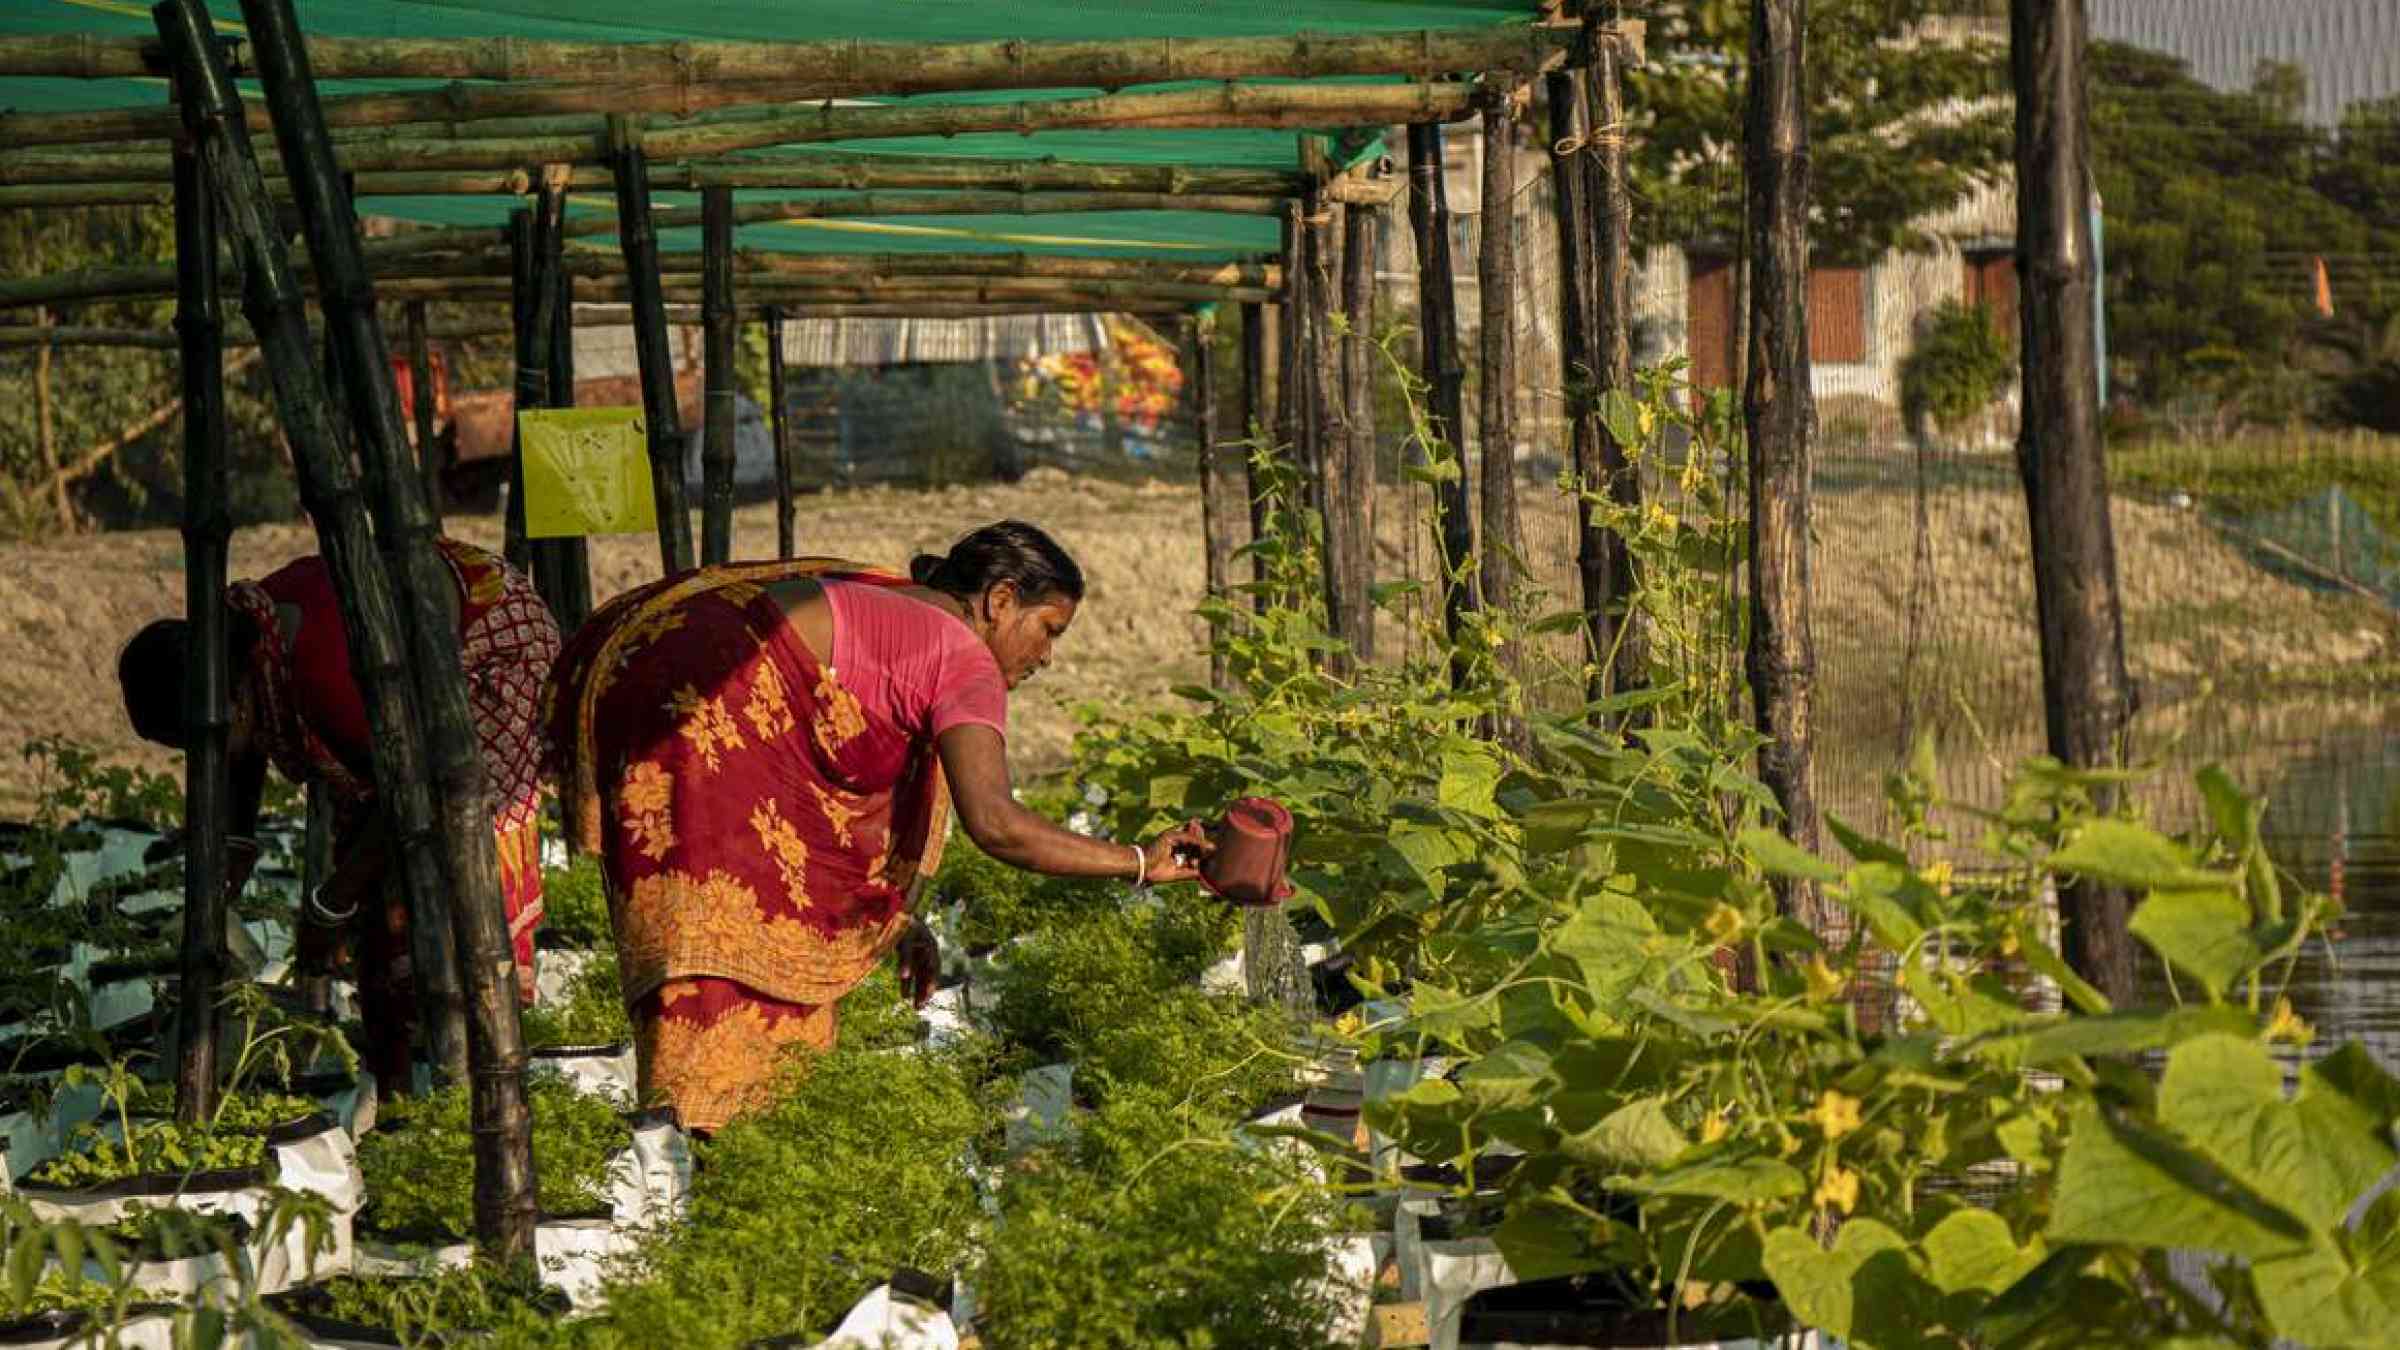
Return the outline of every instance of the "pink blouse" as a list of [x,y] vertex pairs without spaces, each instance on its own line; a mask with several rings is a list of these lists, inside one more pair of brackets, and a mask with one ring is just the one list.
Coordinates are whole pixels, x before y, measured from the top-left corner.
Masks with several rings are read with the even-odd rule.
[[912,738],[929,742],[953,726],[984,725],[1005,736],[1007,686],[988,647],[957,617],[894,588],[828,579],[822,587],[832,614],[832,671],[841,686],[858,699],[868,716],[882,718]]

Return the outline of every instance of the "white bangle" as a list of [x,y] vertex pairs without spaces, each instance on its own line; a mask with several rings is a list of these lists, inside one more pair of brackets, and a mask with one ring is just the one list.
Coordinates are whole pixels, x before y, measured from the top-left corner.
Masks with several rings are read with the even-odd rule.
[[1132,885],[1137,889],[1147,887],[1147,860],[1146,853],[1139,845],[1132,845],[1132,849],[1136,856],[1137,874]]

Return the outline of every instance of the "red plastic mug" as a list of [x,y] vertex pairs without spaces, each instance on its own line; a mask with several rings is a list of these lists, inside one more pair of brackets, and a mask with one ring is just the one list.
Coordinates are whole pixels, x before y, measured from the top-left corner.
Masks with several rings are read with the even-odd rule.
[[1201,884],[1218,897],[1241,907],[1277,906],[1294,892],[1285,877],[1294,822],[1289,810],[1277,801],[1260,797],[1247,797],[1234,801],[1210,831],[1216,850],[1201,864]]

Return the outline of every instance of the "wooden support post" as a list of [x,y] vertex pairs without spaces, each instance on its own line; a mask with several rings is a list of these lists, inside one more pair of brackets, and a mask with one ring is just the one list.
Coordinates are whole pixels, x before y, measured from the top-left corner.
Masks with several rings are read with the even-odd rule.
[[[383,337],[348,195],[338,190],[332,151],[292,0],[244,0],[242,7],[260,80],[325,299],[322,308],[348,390],[378,538],[402,576],[416,700],[397,709],[402,727],[420,714],[425,758],[404,790],[439,803],[440,813],[394,814],[401,847],[430,861],[417,877],[437,903],[417,906],[417,929],[437,927],[445,891],[453,933],[418,933],[416,978],[442,996],[434,963],[451,958],[469,1018],[450,1011],[429,1029],[440,1067],[454,1074],[469,1064],[478,1244],[496,1260],[530,1259],[537,1213],[518,992],[500,886],[486,781],[458,642],[458,593],[409,456]],[[212,109],[229,124],[243,115],[218,58]],[[246,175],[238,190],[261,212],[269,208],[263,179]],[[288,257],[252,260],[290,282]],[[212,35],[193,33],[190,46],[216,56]],[[195,0],[166,0],[198,26]],[[464,1054],[457,1045],[459,1021],[472,1021]]]
[[733,271],[733,205],[731,188],[711,188],[703,191],[703,312],[705,381],[701,560],[704,565],[721,564],[731,560],[735,461],[735,311]]
[[1344,343],[1335,314],[1343,299],[1342,244],[1347,207],[1319,197],[1308,224],[1308,381],[1313,470],[1310,480],[1323,525],[1321,555],[1328,631],[1344,644],[1331,660],[1334,670],[1348,672],[1370,644],[1371,618],[1366,609],[1364,539],[1360,526],[1365,503],[1352,500],[1351,440],[1343,365]]
[[797,548],[795,487],[796,483],[795,449],[791,437],[789,398],[784,339],[784,317],[779,306],[768,306],[764,314],[767,336],[769,387],[771,403],[771,424],[776,462],[777,546],[779,559],[795,557]]
[[[1271,361],[1277,346],[1270,331],[1278,312],[1276,308],[1256,301],[1242,304],[1242,364],[1245,447],[1242,468],[1243,491],[1247,504],[1249,539],[1254,544],[1266,534],[1266,501],[1258,473],[1257,456],[1272,436],[1274,403],[1270,383]],[[1250,564],[1250,579],[1254,587],[1265,580],[1264,560],[1254,552]],[[1265,599],[1262,591],[1252,595],[1253,609],[1264,609]]]
[[[1478,272],[1480,315],[1480,573],[1481,603],[1500,611],[1514,604],[1515,556],[1520,538],[1515,480],[1516,402],[1513,285],[1515,279],[1514,202],[1516,186],[1514,136],[1516,85],[1503,79],[1486,90],[1481,126],[1483,161]],[[1513,669],[1516,653],[1505,648],[1499,653],[1503,665]]]
[[[1581,81],[1575,72],[1561,70],[1545,77],[1557,252],[1561,355],[1572,462],[1579,490],[1601,482],[1600,445],[1603,433],[1594,377],[1597,318],[1586,182],[1580,166],[1588,135]],[[1597,698],[1606,691],[1602,667],[1613,644],[1614,623],[1608,609],[1606,532],[1594,522],[1590,507],[1576,503],[1576,553],[1588,659],[1587,695]]]
[[227,840],[232,814],[229,762],[230,704],[226,587],[230,528],[222,349],[223,316],[218,296],[215,208],[197,151],[188,139],[176,152],[175,210],[176,256],[180,284],[176,319],[183,404],[185,601],[190,640],[183,711],[186,736],[184,905],[181,941],[176,1111],[178,1119],[193,1124],[211,1118],[217,1097],[217,1025],[226,936]]
[[[1804,849],[1817,847],[1820,821],[1813,791],[1811,714],[1814,656],[1810,609],[1809,539],[1813,406],[1806,309],[1808,172],[1803,60],[1806,0],[1751,0],[1750,68],[1746,128],[1746,229],[1751,295],[1744,415],[1750,454],[1750,632],[1747,663],[1757,729],[1767,738],[1759,753],[1759,776],[1782,808],[1784,833]],[[1788,877],[1772,881],[1782,910],[1825,935],[1834,915],[1822,912],[1814,887]]]
[[668,576],[691,569],[694,562],[689,515],[685,505],[683,450],[674,383],[674,360],[670,347],[658,266],[657,234],[651,221],[647,159],[634,121],[621,115],[609,118],[609,138],[615,169],[621,246],[631,287],[634,331],[650,452],[662,569]]
[[[1470,570],[1473,551],[1473,520],[1466,491],[1463,402],[1464,372],[1459,359],[1457,301],[1440,123],[1422,122],[1408,126],[1411,191],[1410,215],[1419,275],[1421,376],[1427,387],[1427,457],[1454,469],[1434,483],[1436,549],[1442,572],[1445,631],[1454,644],[1459,640],[1465,615],[1475,606],[1475,591]],[[1464,666],[1453,660],[1453,680],[1464,676]]]
[[[511,313],[513,332],[514,370],[512,414],[544,407],[547,394],[547,362],[538,357],[535,327],[541,316],[536,294],[542,288],[535,261],[538,247],[534,211],[520,207],[511,213],[509,224],[512,249]],[[503,531],[503,556],[511,567],[530,571],[532,554],[526,530],[522,424],[513,414],[510,420],[510,447]]]
[[[1190,359],[1190,382],[1202,516],[1205,596],[1214,603],[1229,603],[1236,517],[1242,514],[1234,499],[1231,478],[1222,462],[1217,433],[1214,344],[1216,331],[1214,312],[1205,312],[1185,322],[1183,336]],[[1228,688],[1227,657],[1220,644],[1227,632],[1222,621],[1212,621],[1210,669],[1212,688]]]
[[[62,533],[73,532],[75,519],[67,477],[59,472],[51,376],[54,349],[45,332],[37,353],[34,383],[36,432],[38,456],[43,471],[54,485],[56,508]],[[46,307],[36,310],[36,325],[46,331],[51,325],[51,316]],[[178,154],[176,166],[180,186],[184,155]],[[182,278],[179,270],[178,291],[180,296]]]
[[1307,240],[1303,221],[1306,208],[1301,198],[1287,202],[1281,226],[1280,253],[1285,284],[1278,319],[1275,441],[1295,472],[1305,471],[1305,348],[1308,271],[1306,263]]
[[440,473],[442,457],[438,447],[436,390],[433,381],[426,301],[412,300],[405,302],[405,329],[410,361],[413,421],[420,474],[429,509],[439,518],[443,501]]
[[1381,356],[1374,339],[1376,278],[1381,220],[1376,207],[1354,203],[1346,208],[1341,293],[1346,332],[1341,345],[1341,402],[1346,441],[1342,493],[1348,543],[1342,562],[1344,576],[1342,587],[1355,618],[1348,621],[1346,636],[1361,662],[1374,660],[1376,619],[1371,600],[1374,572],[1377,445],[1373,394],[1375,367]]
[[[2070,766],[2096,769],[2120,763],[2136,703],[2123,652],[2123,629],[2106,471],[2098,427],[2098,386],[2086,56],[2088,21],[2085,0],[2038,4],[2012,0],[2011,63],[2016,99],[2017,234],[2023,293],[2020,315],[2024,409],[2017,453],[2029,511],[2049,751]],[[2059,901],[2065,957],[2078,974],[2119,1005],[2133,996],[2136,962],[2128,931],[2130,898],[2124,890],[2084,880],[2062,885]]]
[[[556,265],[563,242],[563,231],[553,231],[543,260],[555,293],[552,308],[553,328],[549,350],[549,405],[554,408],[571,408],[576,404],[572,301],[564,270]],[[552,552],[555,596],[550,602],[563,636],[572,635],[593,609],[588,544],[587,538],[580,535],[537,541],[535,548]]]
[[[1589,47],[1586,153],[1581,157],[1591,244],[1588,253],[1593,285],[1593,339],[1590,347],[1592,399],[1597,405],[1611,393],[1634,396],[1631,344],[1632,235],[1631,192],[1626,162],[1625,117],[1621,79],[1624,38],[1586,24]],[[1643,622],[1634,602],[1640,580],[1622,535],[1605,531],[1600,538],[1600,608],[1612,626],[1601,644],[1601,691],[1621,695],[1648,682],[1648,656]],[[1603,419],[1599,426],[1599,478],[1592,480],[1620,511],[1639,512],[1643,497],[1642,480],[1629,461],[1628,447],[1616,441]],[[1637,713],[1626,724],[1645,720]]]

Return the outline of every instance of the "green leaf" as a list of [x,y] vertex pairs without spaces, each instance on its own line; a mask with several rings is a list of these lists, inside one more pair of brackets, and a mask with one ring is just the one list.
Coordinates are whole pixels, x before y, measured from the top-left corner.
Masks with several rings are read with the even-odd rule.
[[2237,1007],[2201,1006],[2163,1011],[2152,1010],[2031,1020],[2023,1028],[1980,1037],[1968,1047],[1977,1052],[2033,1067],[2055,1064],[2072,1057],[2126,1054],[2169,1047],[2197,1036],[2216,1033],[2238,1036],[2255,1035],[2256,1021]]
[[1612,1011],[1653,965],[1645,944],[1659,932],[1653,917],[1639,902],[1612,889],[1587,894],[1577,912],[1550,935],[1550,950],[1574,962],[1603,1011]]
[[1432,484],[1438,484],[1458,481],[1462,474],[1457,458],[1451,457],[1420,463],[1410,463],[1403,466],[1402,473],[1412,480]]
[[2340,1228],[2355,1199],[2400,1160],[2374,1111],[2307,1070],[2300,1101],[2285,1101],[2282,1068],[2258,1042],[2213,1034],[2185,1042],[2171,1053],[2159,1088],[2159,1118],[2259,1193],[2271,1195],[2323,1235]]
[[2046,1237],[2055,1244],[2124,1244],[2142,1248],[2191,1247],[2260,1259],[2294,1254],[2309,1245],[2309,1229],[2297,1216],[2254,1191],[2213,1162],[2164,1134],[2086,1104],[2074,1114]]
[[1792,1166],[1771,1157],[1751,1157],[1706,1160],[1643,1175],[1615,1178],[1612,1183],[1634,1194],[1687,1196],[1750,1203],[1787,1198],[1801,1194],[1808,1188],[1804,1176]]
[[1911,865],[1906,853],[1896,846],[1868,837],[1846,823],[1838,815],[1828,812],[1823,816],[1827,827],[1841,846],[1856,861],[1885,863],[1905,868]]
[[2128,925],[2131,931],[2177,969],[2199,980],[2212,1000],[2218,999],[2241,977],[2257,967],[2266,955],[2250,933],[2252,917],[2249,906],[2233,891],[2221,889],[2155,891],[2136,909]]
[[1596,1166],[1620,1170],[1665,1167],[1687,1151],[1689,1142],[1665,1112],[1665,1098],[1651,1095],[1632,1102],[1610,1113],[1591,1128],[1562,1141],[1562,1149],[1577,1160]]
[[1856,1307],[1855,1283],[1863,1267],[1881,1253],[1904,1254],[1908,1245],[1898,1233],[1871,1219],[1858,1218],[1843,1224],[1830,1251],[1821,1247],[1805,1230],[1787,1225],[1768,1232],[1764,1248],[1764,1267],[1784,1303],[1804,1325],[1841,1337],[1852,1337],[1860,1309]]
[[1479,746],[1451,746],[1443,755],[1437,798],[1442,807],[1485,819],[1496,819],[1499,814],[1493,798],[1503,769],[1498,757],[1490,748]]
[[1740,845],[1770,874],[1823,883],[1838,882],[1843,874],[1839,867],[1798,846],[1778,832],[1760,827],[1743,830],[1739,837]]
[[1537,1087],[1551,1073],[1550,1055],[1539,1047],[1519,1040],[1502,1045],[1466,1065],[1458,1074],[1458,1086],[1483,1109],[1497,1110],[1530,1105],[1537,1101]]
[[1544,1206],[1515,1210],[1493,1231],[1492,1238],[1507,1262],[1510,1273],[1518,1280],[1534,1280],[1574,1274],[1601,1267],[1604,1257],[1586,1240],[1593,1224],[1588,1219],[1561,1208]]
[[1946,1216],[1921,1240],[1931,1282],[1946,1294],[1974,1290],[1996,1295],[2010,1287],[2040,1264],[2045,1254],[2040,1242],[2020,1248],[2004,1219],[1989,1210],[1962,1208]]
[[1170,691],[1174,696],[1188,700],[1205,703],[1223,703],[1229,701],[1229,697],[1225,692],[1210,687],[1191,684],[1177,684],[1170,687]]
[[1623,390],[1613,388],[1603,392],[1600,398],[1598,411],[1603,425],[1619,447],[1634,448],[1642,446],[1639,405],[1634,398]]
[[2395,1327],[2400,1327],[2400,1262],[2388,1260],[2355,1263],[2334,1246],[2321,1244],[2295,1256],[2260,1261],[2251,1269],[2252,1280],[2269,1323],[2283,1340],[2307,1346],[2369,1346],[2389,1344]]
[[2030,926],[2020,923],[2014,927],[2022,957],[2030,968],[2058,984],[2065,998],[2083,1013],[2095,1015],[2109,1013],[2114,1006],[2104,995],[2075,972],[2054,949],[2030,930]]
[[1852,867],[1840,886],[1827,889],[1825,898],[1856,913],[1879,944],[1896,953],[1911,949],[1923,934],[1926,919],[1921,900],[1922,885],[1908,868],[1872,861]]
[[2232,876],[2198,867],[2187,849],[2155,831],[2123,820],[2093,819],[2078,827],[2067,843],[2046,860],[2052,869],[2138,889],[2228,888],[2236,883]]

